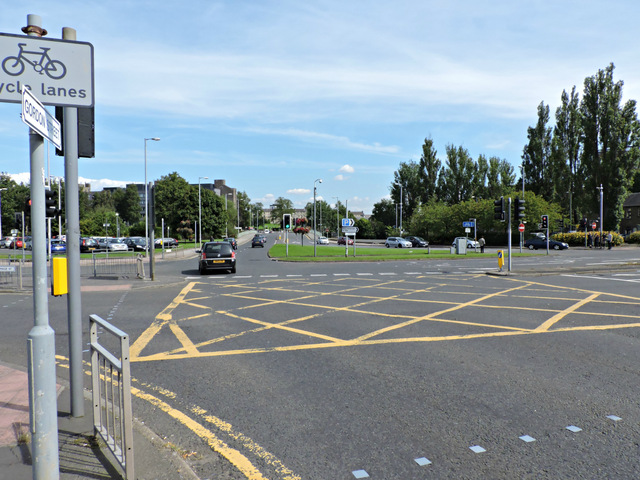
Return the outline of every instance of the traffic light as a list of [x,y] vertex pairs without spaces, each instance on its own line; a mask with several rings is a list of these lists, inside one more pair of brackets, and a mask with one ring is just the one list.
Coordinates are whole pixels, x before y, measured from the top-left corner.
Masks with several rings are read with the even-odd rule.
[[542,229],[547,229],[548,227],[548,216],[546,215],[542,215],[541,218],[541,225]]
[[291,214],[283,214],[283,227],[285,230],[289,230],[291,227]]
[[515,198],[514,211],[514,219],[516,222],[520,222],[524,219],[525,213],[525,202],[524,198],[519,200],[519,196]]
[[45,217],[53,217],[57,216],[58,212],[56,199],[54,197],[54,192],[48,188],[45,192]]
[[494,201],[494,219],[497,220],[504,221],[505,219],[504,197],[500,197],[500,199]]

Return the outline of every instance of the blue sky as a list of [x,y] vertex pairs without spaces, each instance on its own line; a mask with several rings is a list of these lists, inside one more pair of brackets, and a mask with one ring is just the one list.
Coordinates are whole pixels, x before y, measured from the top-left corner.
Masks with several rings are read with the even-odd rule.
[[[616,65],[615,79],[625,81],[624,98],[640,99],[640,69],[637,27],[640,4],[629,0],[592,1],[420,0],[317,0],[311,3],[285,0],[168,2],[162,0],[56,1],[4,2],[0,16],[0,32],[20,34],[28,13],[40,15],[50,38],[61,38],[62,27],[75,27],[78,40],[93,43],[95,54],[96,158],[80,159],[79,176],[95,188],[144,181],[144,137],[160,137],[161,142],[147,142],[148,177],[150,181],[175,171],[192,184],[202,176],[223,180],[268,207],[279,195],[290,199],[300,208],[312,199],[314,180],[322,177],[317,196],[331,203],[348,200],[349,209],[370,212],[374,203],[389,195],[389,188],[400,162],[419,159],[424,138],[431,137],[444,164],[446,144],[463,145],[475,159],[481,154],[502,158],[519,165],[528,127],[536,123],[536,106],[543,100],[554,112],[563,89],[569,90],[612,62]],[[0,170],[24,180],[29,172],[27,127],[19,120],[20,105],[3,102],[0,107]],[[63,159],[50,155],[50,174],[64,176]]]

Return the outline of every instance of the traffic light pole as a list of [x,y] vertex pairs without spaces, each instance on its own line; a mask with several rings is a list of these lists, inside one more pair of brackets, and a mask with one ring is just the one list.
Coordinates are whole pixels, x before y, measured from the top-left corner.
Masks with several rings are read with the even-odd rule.
[[508,199],[508,271],[511,272],[512,260],[512,224],[511,207],[512,201],[510,197]]

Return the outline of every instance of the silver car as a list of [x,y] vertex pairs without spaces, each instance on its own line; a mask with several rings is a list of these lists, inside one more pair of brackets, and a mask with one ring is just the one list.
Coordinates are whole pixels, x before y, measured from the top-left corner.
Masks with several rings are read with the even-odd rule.
[[411,248],[412,246],[412,242],[400,237],[388,237],[385,242],[385,247],[389,248],[393,247],[394,248]]
[[113,251],[111,252],[118,251],[128,251],[128,245],[119,239],[117,238],[109,238],[106,245],[108,251]]

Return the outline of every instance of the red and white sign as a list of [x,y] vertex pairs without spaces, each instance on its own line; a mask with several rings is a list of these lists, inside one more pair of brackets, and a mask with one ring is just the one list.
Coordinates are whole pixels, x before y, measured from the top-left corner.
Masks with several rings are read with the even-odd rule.
[[525,227],[524,224],[520,223],[518,229],[520,233],[521,231],[521,233],[525,231]]
[[597,226],[596,222],[594,222],[590,225],[592,226],[592,230],[595,230]]

